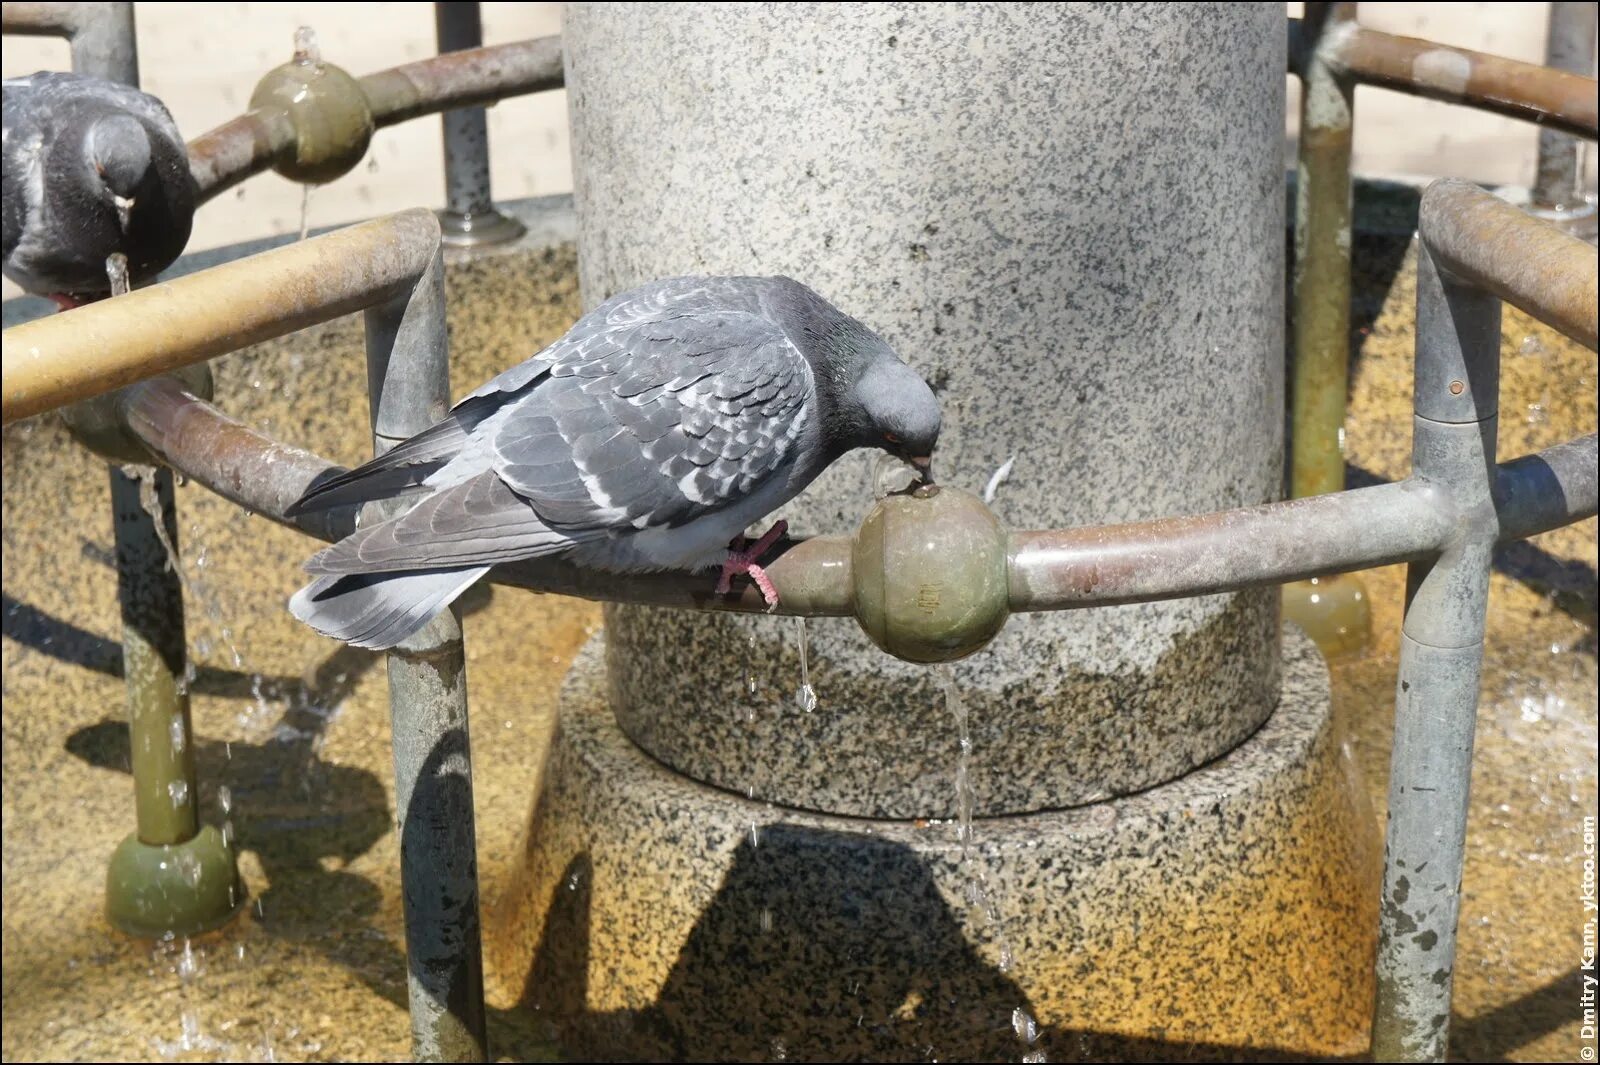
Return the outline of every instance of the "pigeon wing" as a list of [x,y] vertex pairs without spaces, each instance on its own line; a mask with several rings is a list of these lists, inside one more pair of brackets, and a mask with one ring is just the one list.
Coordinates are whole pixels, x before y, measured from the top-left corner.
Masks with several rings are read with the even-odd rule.
[[555,355],[548,378],[498,420],[488,443],[494,471],[550,525],[565,529],[627,530],[678,526],[741,499],[793,457],[802,431],[812,411],[813,384],[809,365],[778,325],[758,313],[684,306],[668,301],[658,314],[607,316]]

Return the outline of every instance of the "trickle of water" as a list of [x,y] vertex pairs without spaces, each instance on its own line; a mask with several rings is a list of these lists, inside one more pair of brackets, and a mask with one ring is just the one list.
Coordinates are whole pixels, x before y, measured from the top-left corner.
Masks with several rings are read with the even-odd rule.
[[810,681],[808,655],[808,631],[806,617],[796,617],[797,627],[797,641],[800,672],[800,686],[795,700],[805,713],[812,713],[818,705],[818,697]]
[[872,468],[871,483],[872,496],[876,500],[880,500],[891,494],[902,491],[909,487],[919,477],[911,467],[901,460],[886,453],[878,454]]
[[964,874],[963,897],[970,911],[978,915],[993,931],[999,952],[998,967],[1002,973],[1009,973],[1015,964],[1015,957],[1006,937],[997,901],[988,888],[982,868],[971,860],[975,834],[974,822],[975,792],[971,780],[971,759],[974,748],[969,709],[962,695],[952,666],[940,665],[935,671],[948,711],[957,723],[958,748],[954,780],[957,815],[957,837],[961,847],[960,863]]
[[302,187],[302,192],[300,214],[300,223],[298,239],[302,241],[306,239],[309,229],[309,207],[313,186],[306,182]]
[[759,917],[759,926],[762,933],[770,933],[773,928],[773,917],[772,912],[769,908],[763,907],[760,912]]
[[169,725],[169,737],[172,750],[174,754],[181,754],[185,749],[187,742],[187,731],[181,716],[174,716]]
[[126,295],[131,289],[126,256],[117,251],[106,258],[106,270],[112,296]]
[[753,818],[749,825],[749,837],[752,848],[758,848],[760,843],[760,833],[758,824]]
[[743,686],[746,697],[752,699],[756,696],[758,684],[753,671],[753,658],[755,654],[757,645],[755,633],[751,632],[747,638],[745,659],[743,665]]
[[308,26],[300,26],[295,29],[293,40],[294,44],[293,61],[298,64],[318,67],[322,65],[319,43],[314,29]]
[[233,806],[231,789],[225,785],[220,785],[217,790],[217,799],[220,811],[225,817],[231,813]]
[[1021,1040],[1030,1044],[1037,1041],[1039,1034],[1037,1024],[1028,1012],[1020,1006],[1013,1010],[1011,1021],[1014,1033]]

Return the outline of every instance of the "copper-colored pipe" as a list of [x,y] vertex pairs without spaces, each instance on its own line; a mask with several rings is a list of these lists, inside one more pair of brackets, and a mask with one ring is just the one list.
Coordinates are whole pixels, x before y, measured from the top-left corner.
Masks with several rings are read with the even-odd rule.
[[427,267],[439,238],[438,222],[430,211],[413,209],[153,286],[7,329],[3,338],[3,404],[0,419],[5,424],[223,354],[370,306],[405,291]]
[[1594,139],[1600,134],[1600,119],[1596,79],[1538,65],[1353,26],[1333,42],[1332,59],[1362,83],[1454,103],[1460,103]]
[[1600,261],[1589,244],[1465,181],[1447,180],[1433,183],[1422,200],[1420,225],[1437,260],[1447,271],[1514,305],[1594,350],[1600,333]]
[[[381,128],[427,114],[493,103],[508,97],[557,88],[564,83],[559,37],[547,37],[443,54],[368,75],[358,79],[376,127]],[[190,164],[202,202],[270,166],[295,145],[295,130],[286,112],[272,108],[255,109],[195,138],[189,144]]]

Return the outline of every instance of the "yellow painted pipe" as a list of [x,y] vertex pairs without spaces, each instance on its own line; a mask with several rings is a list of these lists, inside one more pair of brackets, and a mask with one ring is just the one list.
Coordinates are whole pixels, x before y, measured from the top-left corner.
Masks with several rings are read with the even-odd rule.
[[362,309],[404,292],[426,269],[440,240],[439,224],[430,210],[413,209],[307,240],[4,330],[1,363],[4,425]]

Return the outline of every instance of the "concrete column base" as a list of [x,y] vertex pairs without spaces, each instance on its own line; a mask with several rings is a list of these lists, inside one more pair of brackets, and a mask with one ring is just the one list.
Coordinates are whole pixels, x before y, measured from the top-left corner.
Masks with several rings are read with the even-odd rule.
[[653,761],[621,733],[604,699],[603,636],[592,640],[568,674],[544,789],[510,889],[488,914],[487,959],[496,996],[547,1016],[571,1055],[599,1060],[883,1060],[1154,1059],[1357,1053],[1364,1047],[1371,1000],[1378,828],[1331,726],[1323,660],[1299,630],[1286,631],[1281,703],[1265,725],[1232,752],[1172,783],[1132,796],[1062,811],[980,820],[967,865],[952,823],[831,817],[783,809],[695,782]]

